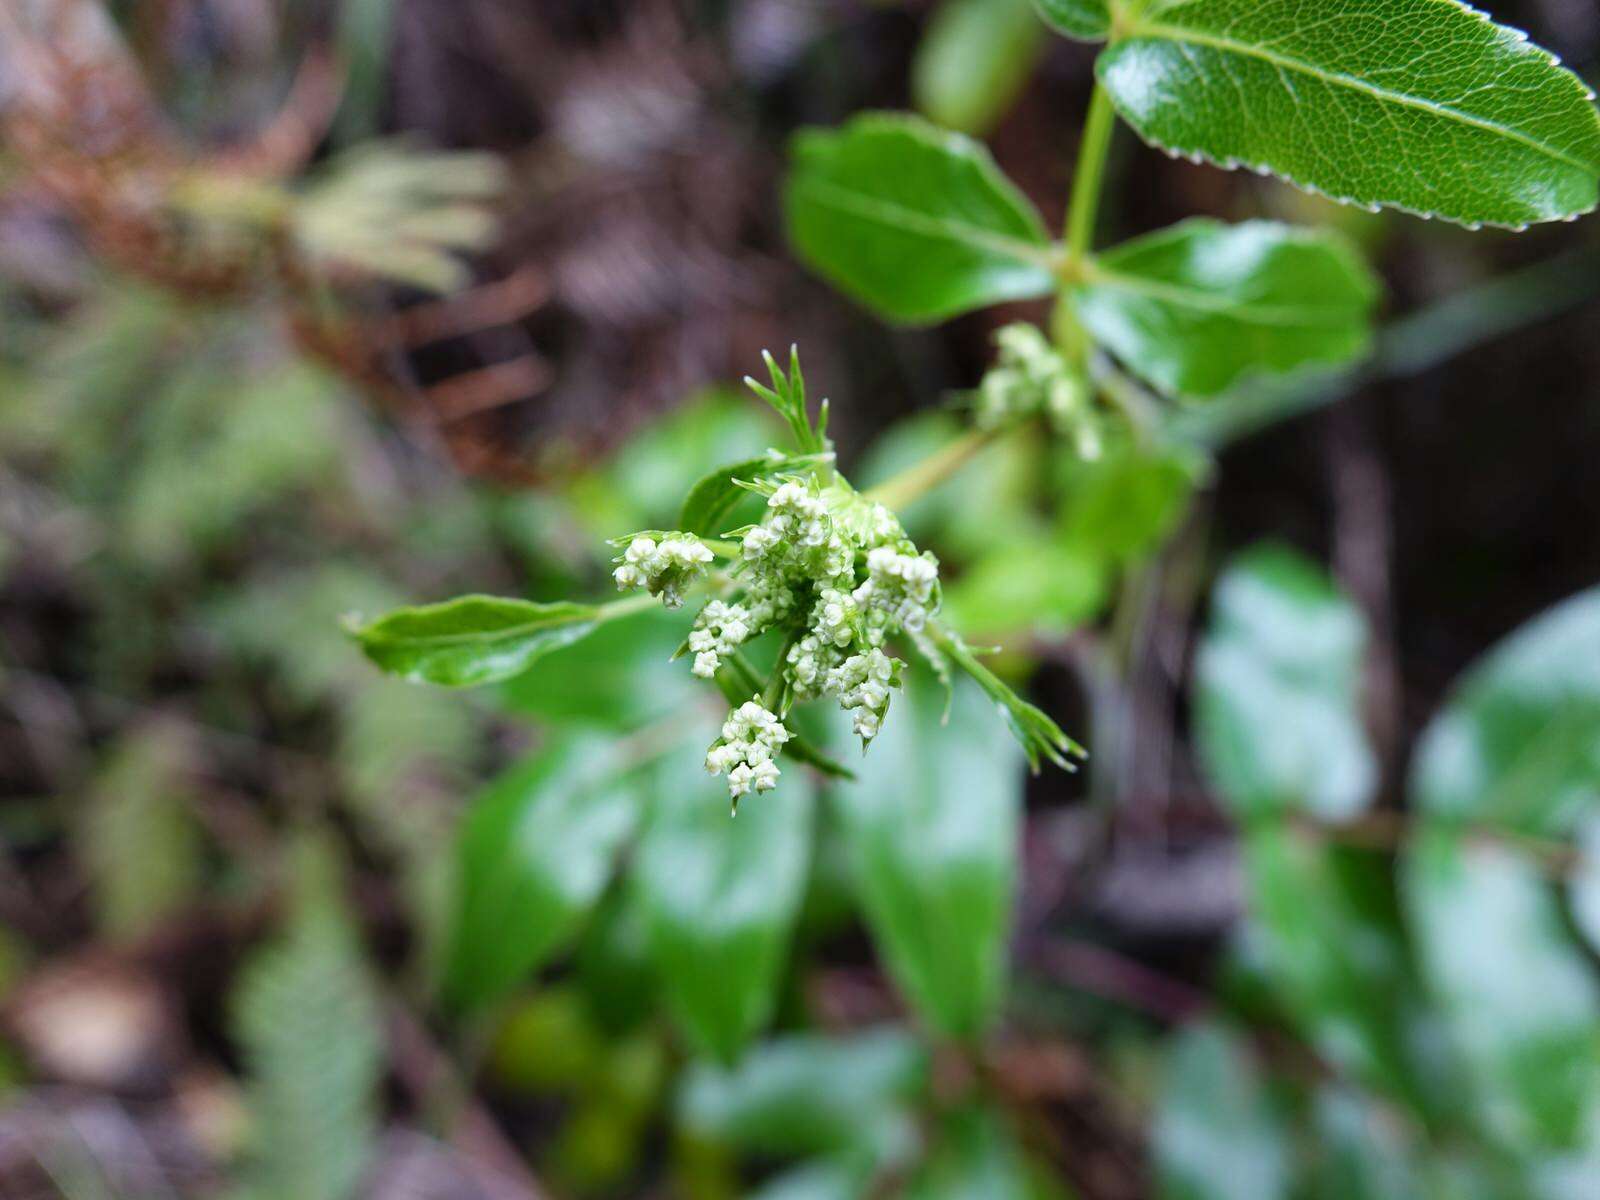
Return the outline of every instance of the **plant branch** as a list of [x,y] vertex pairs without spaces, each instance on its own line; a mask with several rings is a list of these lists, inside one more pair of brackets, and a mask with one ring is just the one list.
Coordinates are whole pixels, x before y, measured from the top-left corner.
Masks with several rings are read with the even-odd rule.
[[991,431],[971,430],[955,439],[934,453],[865,493],[866,497],[896,511],[940,485],[956,473],[992,441],[995,435]]
[[1098,82],[1094,90],[1079,149],[1065,231],[1069,269],[1075,270],[1086,258],[1091,249],[1096,226],[1107,157],[1116,116],[1109,92]]

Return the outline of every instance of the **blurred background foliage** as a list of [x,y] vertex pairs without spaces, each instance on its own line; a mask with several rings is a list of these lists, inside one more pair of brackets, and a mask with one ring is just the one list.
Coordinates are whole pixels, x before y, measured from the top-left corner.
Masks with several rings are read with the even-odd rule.
[[[493,691],[446,695],[380,677],[345,640],[342,617],[473,590],[551,598],[604,594],[609,535],[664,525],[705,468],[760,453],[777,435],[762,411],[723,389],[767,347],[799,342],[858,483],[881,481],[953,436],[1006,311],[923,331],[887,330],[799,271],[782,243],[775,197],[788,133],[879,104],[980,134],[1048,216],[1060,215],[1090,54],[1044,34],[1026,0],[548,0],[16,1],[0,18],[0,1196],[858,1197],[1375,1198],[1600,1197],[1600,818],[1600,509],[1592,479],[1600,442],[1600,250],[1593,223],[1490,236],[1335,208],[1262,181],[1168,161],[1118,140],[1108,222],[1126,235],[1193,213],[1333,222],[1358,239],[1390,284],[1389,324],[1358,375],[1290,381],[1185,410],[1148,445],[1111,444],[1093,464],[1033,433],[1004,438],[904,516],[949,567],[947,602],[963,628],[1003,647],[997,666],[1092,746],[1091,770],[1028,782],[986,704],[960,692],[949,726],[911,690],[853,786],[797,785],[734,822],[675,745],[712,728],[716,708],[669,656],[683,629],[669,614],[613,624]],[[1595,79],[1600,18],[1583,0],[1487,3]]]

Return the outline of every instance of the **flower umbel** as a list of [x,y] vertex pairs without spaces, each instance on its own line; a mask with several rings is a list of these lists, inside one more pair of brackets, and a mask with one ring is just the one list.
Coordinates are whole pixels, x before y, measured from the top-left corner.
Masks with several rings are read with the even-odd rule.
[[[941,604],[939,561],[910,541],[895,513],[871,496],[860,493],[837,471],[826,433],[826,401],[813,424],[796,359],[786,373],[767,355],[772,387],[746,382],[788,421],[799,457],[770,452],[767,459],[740,465],[757,477],[745,481],[721,471],[697,486],[698,503],[685,505],[683,523],[698,532],[644,531],[612,542],[621,549],[613,576],[620,589],[644,588],[676,609],[719,554],[728,564],[714,579],[717,594],[703,604],[678,655],[692,655],[692,674],[716,681],[733,707],[705,757],[706,770],[725,777],[735,808],[742,797],[775,789],[781,773],[776,760],[783,751],[835,773],[849,773],[797,737],[785,723],[793,702],[827,698],[849,713],[864,752],[881,730],[906,665],[890,648],[901,641],[916,648],[948,685],[952,662],[993,689],[1004,689],[934,620]],[[708,514],[732,511],[739,487],[765,499],[759,519],[709,544],[699,536],[716,530]],[[775,666],[765,681],[747,659],[744,648],[771,633],[778,643]],[[1031,347],[1012,347],[1016,383],[1037,386],[1045,370]],[[1053,732],[1044,742],[1058,762],[1067,739],[1040,713]]]
[[708,566],[715,559],[712,551],[695,535],[679,532],[646,531],[612,541],[613,545],[626,548],[614,561],[619,564],[612,574],[620,591],[643,587],[652,595],[660,597],[668,609],[681,607],[687,589],[705,575]]
[[776,756],[792,735],[778,716],[764,707],[758,696],[730,712],[722,727],[721,735],[708,750],[705,763],[708,773],[727,775],[731,800],[736,813],[738,800],[753,789],[758,793],[774,789],[781,773],[775,761]]

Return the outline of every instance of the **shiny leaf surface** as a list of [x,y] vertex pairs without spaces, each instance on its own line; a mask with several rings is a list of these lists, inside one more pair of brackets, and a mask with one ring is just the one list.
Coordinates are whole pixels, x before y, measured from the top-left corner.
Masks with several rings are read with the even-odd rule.
[[1031,205],[1002,174],[982,145],[913,117],[873,113],[857,117],[838,130],[809,130],[796,137],[785,199],[790,240],[801,257],[840,289],[886,318],[905,322],[932,322],[986,305],[1048,294],[1054,288],[1045,229]]
[[836,790],[867,921],[894,978],[927,1023],[946,1036],[966,1038],[980,1034],[994,1016],[1001,997],[1015,877],[1021,793],[1020,753],[996,726],[993,711],[975,687],[958,679],[948,725],[941,725],[942,698],[937,688],[921,677],[910,679],[861,764],[859,781]]
[[734,817],[704,782],[703,750],[697,748],[666,757],[652,773],[651,816],[640,841],[632,881],[645,911],[653,957],[672,1012],[697,1049],[722,1061],[732,1061],[771,1015],[791,930],[803,896],[810,853],[814,800],[808,781],[800,770],[788,769],[779,792],[750,799]]
[[445,997],[458,1007],[480,1006],[502,995],[570,940],[610,880],[618,847],[636,826],[640,810],[639,780],[620,776],[607,758],[605,742],[597,738],[567,737],[547,746],[494,782],[474,803],[462,832],[458,853],[458,893],[444,979]]
[[1531,1148],[1576,1147],[1600,1101],[1600,991],[1576,943],[1567,932],[1551,889],[1532,862],[1505,846],[1473,842],[1441,828],[1428,833],[1403,860],[1403,892],[1425,974],[1448,1018],[1456,1042],[1468,1062],[1487,1120],[1510,1144]]
[[1121,115],[1147,140],[1177,153],[1273,172],[1302,187],[1362,205],[1384,205],[1464,223],[1512,226],[1562,218],[1594,209],[1600,172],[1600,121],[1585,84],[1521,35],[1452,0],[1155,0],[1129,18],[1125,32],[1100,56],[1096,70]]
[[1413,766],[1411,789],[1415,801],[1432,815],[1487,822],[1531,834],[1564,835],[1600,792],[1600,589],[1592,589],[1562,603],[1520,628],[1469,671],[1442,712],[1423,734]]
[[1198,397],[1219,395],[1250,375],[1344,363],[1364,353],[1370,340],[1369,314],[1378,296],[1377,283],[1354,251],[1339,236],[1259,220],[1232,226],[1197,218],[1109,250],[1088,267],[1087,281],[1074,291],[1079,317],[1096,338],[1137,374],[1166,393]]
[[809,1034],[779,1038],[754,1049],[735,1069],[723,1070],[704,1064],[694,1067],[685,1081],[679,1103],[680,1120],[695,1133],[745,1150],[774,1155],[794,1155],[866,1148],[880,1155],[911,1139],[912,1133],[902,1108],[926,1082],[927,1053],[907,1031],[887,1028],[840,1037]]
[[1376,782],[1376,764],[1359,717],[1359,691],[1366,630],[1360,614],[1315,565],[1283,547],[1262,546],[1237,557],[1217,586],[1211,619],[1198,654],[1196,692],[1197,741],[1206,773],[1224,800],[1243,817],[1298,809],[1329,820],[1350,817],[1368,805]]
[[547,603],[471,594],[438,604],[396,610],[367,624],[352,627],[352,633],[366,655],[382,670],[409,680],[451,687],[467,687],[507,679],[520,673],[545,654],[576,641],[594,629],[600,614],[594,606],[567,602]]

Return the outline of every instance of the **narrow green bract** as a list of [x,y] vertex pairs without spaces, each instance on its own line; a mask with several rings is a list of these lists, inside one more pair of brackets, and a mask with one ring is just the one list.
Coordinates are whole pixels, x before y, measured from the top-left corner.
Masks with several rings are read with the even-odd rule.
[[859,116],[837,131],[813,130],[797,136],[785,199],[790,239],[801,257],[839,288],[888,319],[906,322],[932,322],[986,305],[1048,294],[1054,288],[1047,235],[1035,209],[999,171],[982,145],[912,117],[875,113]]
[[1585,84],[1521,35],[1452,0],[1192,0],[1151,4],[1100,57],[1096,70],[1121,115],[1149,142],[1222,165],[1253,167],[1333,198],[1461,222],[1516,227],[1592,211],[1600,178],[1600,120]]

